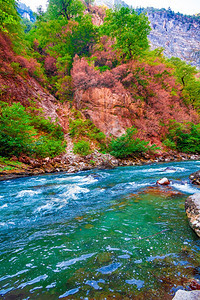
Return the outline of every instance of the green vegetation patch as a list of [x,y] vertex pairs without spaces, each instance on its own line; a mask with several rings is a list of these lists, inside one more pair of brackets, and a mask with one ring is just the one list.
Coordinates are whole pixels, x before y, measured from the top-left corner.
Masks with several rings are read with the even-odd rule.
[[182,152],[189,153],[200,153],[200,124],[195,125],[194,123],[189,122],[181,123],[177,122],[174,120],[170,120],[167,126],[168,132],[164,140],[163,139],[163,144],[169,148],[177,150]]
[[110,149],[110,154],[118,158],[134,157],[146,152],[149,151],[155,152],[154,151],[159,148],[155,146],[157,145],[148,146],[149,142],[150,141],[145,141],[138,138],[133,137],[137,133],[137,129],[133,127],[127,129],[126,133],[121,136],[118,138],[111,141],[109,149]]
[[79,140],[76,144],[75,142],[74,145],[73,150],[74,154],[78,154],[82,156],[86,156],[91,153],[90,148],[90,143],[87,141],[83,140]]
[[106,150],[106,138],[105,134],[100,131],[92,122],[92,121],[88,119],[84,120],[79,112],[75,110],[72,110],[73,115],[73,119],[70,119],[69,126],[69,132],[71,137],[76,141],[77,141],[82,138],[86,139],[90,142],[94,143],[98,146],[100,151],[102,151]]
[[23,153],[32,156],[40,157],[44,157],[48,156],[53,157],[65,151],[64,135],[61,128],[58,124],[51,122],[42,116],[36,116],[30,113],[28,113],[22,105],[18,103],[14,103],[10,106],[6,103],[0,101],[0,155],[4,157],[8,157],[15,156],[19,157]]

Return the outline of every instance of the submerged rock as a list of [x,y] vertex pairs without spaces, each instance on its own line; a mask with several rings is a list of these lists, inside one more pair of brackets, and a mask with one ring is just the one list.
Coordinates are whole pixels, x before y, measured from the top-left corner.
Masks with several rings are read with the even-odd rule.
[[200,170],[198,171],[197,171],[191,174],[189,177],[192,182],[192,184],[200,185]]
[[178,290],[175,295],[173,299],[171,300],[199,300],[200,298],[200,290],[190,291]]
[[157,181],[156,183],[160,185],[169,185],[170,184],[170,180],[169,182],[168,178],[164,177],[166,178],[163,178]]
[[187,216],[189,220],[189,223],[191,227],[200,238],[200,193],[196,193],[196,194],[190,196],[186,199],[185,204],[185,208]]

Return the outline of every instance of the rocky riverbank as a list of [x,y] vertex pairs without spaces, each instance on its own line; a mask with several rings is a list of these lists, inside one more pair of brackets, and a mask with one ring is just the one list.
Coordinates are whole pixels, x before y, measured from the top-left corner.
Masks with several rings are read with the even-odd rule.
[[189,221],[190,227],[194,230],[196,234],[200,237],[200,193],[197,193],[193,195],[188,197],[185,202],[185,208],[187,216]]
[[200,155],[193,155],[182,153],[173,152],[173,151],[166,153],[158,153],[151,156],[147,154],[141,157],[136,157],[129,159],[117,159],[109,154],[103,154],[95,150],[93,153],[84,157],[72,154],[67,154],[53,158],[47,157],[43,159],[34,159],[27,156],[23,155],[17,159],[16,157],[12,157],[11,160],[6,162],[0,161],[0,181],[10,179],[21,177],[38,175],[48,173],[63,172],[74,173],[80,171],[89,170],[95,168],[103,169],[107,169],[116,167],[121,166],[128,166],[148,164],[160,162],[164,162],[190,160],[196,160],[200,159]]

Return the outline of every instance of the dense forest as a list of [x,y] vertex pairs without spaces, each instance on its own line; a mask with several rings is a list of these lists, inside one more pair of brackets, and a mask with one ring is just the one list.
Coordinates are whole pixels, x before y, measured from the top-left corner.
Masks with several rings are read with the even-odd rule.
[[[74,145],[73,150],[75,154],[85,156],[89,154],[95,149],[104,153],[109,153],[118,158],[134,157],[146,152],[151,154],[158,150],[166,152],[170,149],[187,153],[200,153],[200,125],[199,121],[200,105],[200,80],[196,69],[177,58],[168,59],[163,56],[161,48],[150,52],[149,46],[148,35],[151,30],[147,16],[142,11],[139,13],[127,7],[117,8],[113,10],[91,5],[92,1],[88,0],[84,2],[77,0],[50,0],[46,13],[39,9],[35,23],[22,21],[17,12],[17,3],[13,0],[0,1],[0,92],[1,96],[0,109],[0,159],[18,157],[24,154],[34,158],[54,157],[64,153],[67,145],[66,135],[71,139]],[[118,95],[118,102],[113,108],[112,117],[116,116],[119,120],[119,133],[114,134],[114,130],[109,131],[111,124],[105,125],[104,118],[100,119],[95,113],[95,103],[89,95],[97,93],[97,90],[106,91],[114,95]],[[29,91],[31,87],[30,83],[37,85],[46,93],[52,96],[57,107],[57,118],[52,118],[43,108],[43,94],[34,97]],[[63,111],[67,107],[67,113],[65,117],[58,113],[58,108]],[[22,96],[19,91],[25,87],[26,91]],[[68,123],[65,127],[62,122]]]

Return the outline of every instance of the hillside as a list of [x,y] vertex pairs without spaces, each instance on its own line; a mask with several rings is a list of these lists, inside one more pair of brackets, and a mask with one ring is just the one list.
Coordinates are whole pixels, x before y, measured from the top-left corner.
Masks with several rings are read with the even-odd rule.
[[[199,16],[192,16],[176,13],[169,9],[157,9],[149,7],[150,8],[138,8],[135,10],[139,13],[146,13],[150,22],[151,26],[151,31],[148,37],[150,41],[151,49],[162,48],[164,49],[164,55],[169,58],[174,56],[179,58],[194,66],[196,66],[199,70],[200,66],[200,20]],[[34,15],[32,10],[23,3],[19,2],[18,7],[18,12],[22,18],[25,18],[34,23],[36,19]],[[99,6],[103,5],[109,8],[118,7],[118,6],[127,7],[129,6],[123,1],[119,0],[112,1],[108,0],[96,0],[94,3]]]
[[[171,149],[189,153],[200,153],[199,142],[200,136],[199,121],[200,99],[199,95],[200,83],[194,68],[177,59],[167,60],[160,50],[150,51],[147,38],[150,30],[147,19],[143,14],[139,15],[127,8],[123,8],[117,12],[107,11],[101,7],[93,7],[79,3],[78,11],[72,12],[76,15],[80,14],[78,19],[72,16],[71,11],[67,12],[66,16],[56,15],[60,12],[49,9],[44,16],[40,16],[34,28],[24,36],[24,40],[16,39],[16,35],[10,35],[9,31],[5,33],[4,24],[1,28],[0,54],[1,68],[0,78],[1,92],[1,140],[0,155],[8,157],[25,155],[35,158],[54,157],[61,154],[65,156],[74,153],[84,157],[97,150],[121,158],[142,156],[146,152],[155,154],[155,146],[159,146],[162,153],[167,152]],[[115,142],[128,150],[125,154],[116,149]],[[24,49],[20,54],[15,50],[17,45],[21,47],[24,42]],[[115,14],[119,14],[121,21],[116,27]],[[21,127],[23,134],[15,130],[16,125]],[[136,36],[140,38],[137,43],[133,42]],[[12,125],[7,132],[9,121]],[[99,27],[95,26],[97,19]],[[65,148],[67,143],[67,153]]]

